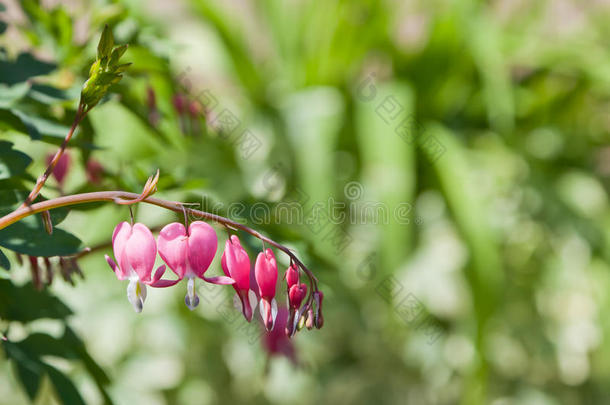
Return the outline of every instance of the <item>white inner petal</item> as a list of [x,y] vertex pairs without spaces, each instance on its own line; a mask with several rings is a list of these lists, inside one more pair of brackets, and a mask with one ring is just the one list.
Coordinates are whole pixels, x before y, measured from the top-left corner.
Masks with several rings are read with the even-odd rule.
[[134,279],[130,279],[129,283],[127,287],[127,298],[134,308],[135,312],[139,313],[142,311],[144,302],[146,297],[146,286],[138,280]]
[[199,303],[199,299],[196,293],[195,288],[195,282],[194,278],[190,277],[188,278],[187,287],[187,293],[185,297],[185,303],[188,308],[192,311],[193,310],[197,307]]

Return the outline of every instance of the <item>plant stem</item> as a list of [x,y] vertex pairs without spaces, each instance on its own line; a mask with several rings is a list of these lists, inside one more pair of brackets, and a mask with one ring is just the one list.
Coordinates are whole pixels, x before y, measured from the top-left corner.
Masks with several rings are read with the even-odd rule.
[[84,110],[84,104],[80,103],[75,117],[71,127],[68,133],[64,139],[59,149],[56,153],[43,174],[43,175],[38,178],[36,184],[22,205],[21,208],[27,207],[36,199],[45,183],[53,171],[59,160],[63,154],[67,145],[74,133],[78,125],[86,115],[89,110]]
[[[87,203],[104,201],[113,202],[138,199],[141,195],[134,193],[119,191],[101,191],[64,196],[44,201],[24,207],[21,207],[0,219],[0,230],[1,230],[22,219],[31,215],[52,209],[61,207]],[[289,248],[279,243],[272,240],[249,227],[227,218],[215,214],[186,207],[180,202],[169,201],[151,197],[147,197],[140,202],[142,202],[158,206],[179,213],[185,212],[197,218],[206,219],[232,228],[241,230],[273,246],[287,254],[306,274],[310,280],[313,288],[317,289],[317,279],[313,274],[296,256]]]

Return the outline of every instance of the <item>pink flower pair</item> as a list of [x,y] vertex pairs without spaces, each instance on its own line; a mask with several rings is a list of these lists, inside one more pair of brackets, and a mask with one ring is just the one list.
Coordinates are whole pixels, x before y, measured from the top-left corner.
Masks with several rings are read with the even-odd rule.
[[[217,245],[217,239],[215,231],[209,224],[197,220],[189,226],[188,233],[183,225],[179,223],[172,223],[164,227],[161,231],[157,243],[151,232],[145,225],[137,223],[133,226],[126,222],[122,222],[115,228],[112,239],[114,255],[117,261],[118,265],[106,254],[107,261],[119,280],[130,279],[127,289],[127,296],[137,312],[141,312],[146,296],[146,285],[159,288],[173,286],[186,277],[188,281],[185,303],[192,311],[198,304],[199,300],[195,292],[194,278],[198,277],[208,282],[218,284],[231,284],[236,282],[229,277],[206,277],[205,273],[211,264],[216,253]],[[161,279],[165,271],[165,265],[160,266],[151,278],[158,248],[161,257],[174,273],[178,276],[178,280],[171,280]]]

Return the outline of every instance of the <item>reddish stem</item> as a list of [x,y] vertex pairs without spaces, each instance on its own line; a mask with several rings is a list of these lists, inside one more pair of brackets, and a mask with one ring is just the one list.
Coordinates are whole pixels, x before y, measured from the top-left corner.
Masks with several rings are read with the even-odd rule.
[[[28,216],[48,210],[65,206],[87,203],[105,201],[117,203],[123,201],[138,200],[142,196],[139,194],[121,191],[101,191],[64,196],[40,202],[29,206],[21,207],[0,219],[0,230]],[[182,203],[164,200],[152,197],[147,197],[140,202],[142,202],[154,205],[180,213],[185,212],[194,216],[216,222],[226,226],[241,230],[273,246],[287,254],[307,275],[311,283],[312,288],[308,300],[310,300],[312,290],[317,290],[317,279],[313,274],[296,256],[289,248],[279,243],[272,240],[249,227],[227,218],[207,212],[185,207]]]
[[36,199],[45,183],[59,161],[65,150],[78,125],[86,115],[89,110],[85,110],[83,104],[79,104],[77,112],[71,127],[60,147],[47,167],[43,175],[38,178],[35,186],[21,206],[21,208],[27,207],[29,205]]

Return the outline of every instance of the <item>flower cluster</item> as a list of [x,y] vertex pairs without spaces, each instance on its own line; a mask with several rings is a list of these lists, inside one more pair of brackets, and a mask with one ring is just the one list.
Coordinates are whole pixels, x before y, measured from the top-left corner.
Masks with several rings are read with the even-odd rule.
[[[187,284],[185,303],[192,311],[200,304],[195,288],[195,280],[199,278],[208,283],[232,286],[236,293],[235,300],[247,321],[251,321],[258,303],[261,320],[268,331],[273,330],[278,313],[276,298],[276,288],[278,281],[278,268],[274,252],[269,248],[259,253],[253,270],[249,256],[236,235],[231,235],[226,242],[221,260],[224,276],[209,277],[205,274],[216,255],[218,244],[216,232],[207,222],[196,221],[187,226],[177,222],[167,224],[159,233],[157,240],[146,226],[140,223],[133,224],[122,222],[116,226],[112,238],[113,251],[116,262],[106,254],[105,258],[119,280],[129,280],[127,296],[137,312],[141,312],[146,298],[146,286],[162,288],[173,286],[186,278]],[[316,280],[307,272],[313,293],[307,297],[308,286],[299,282],[299,266],[291,258],[291,263],[286,272],[287,296],[289,314],[284,331],[286,335],[291,336],[304,326],[321,328],[323,323],[321,309],[323,295],[317,288]],[[167,266],[176,274],[177,280],[162,279]],[[165,263],[153,273],[157,252]]]

